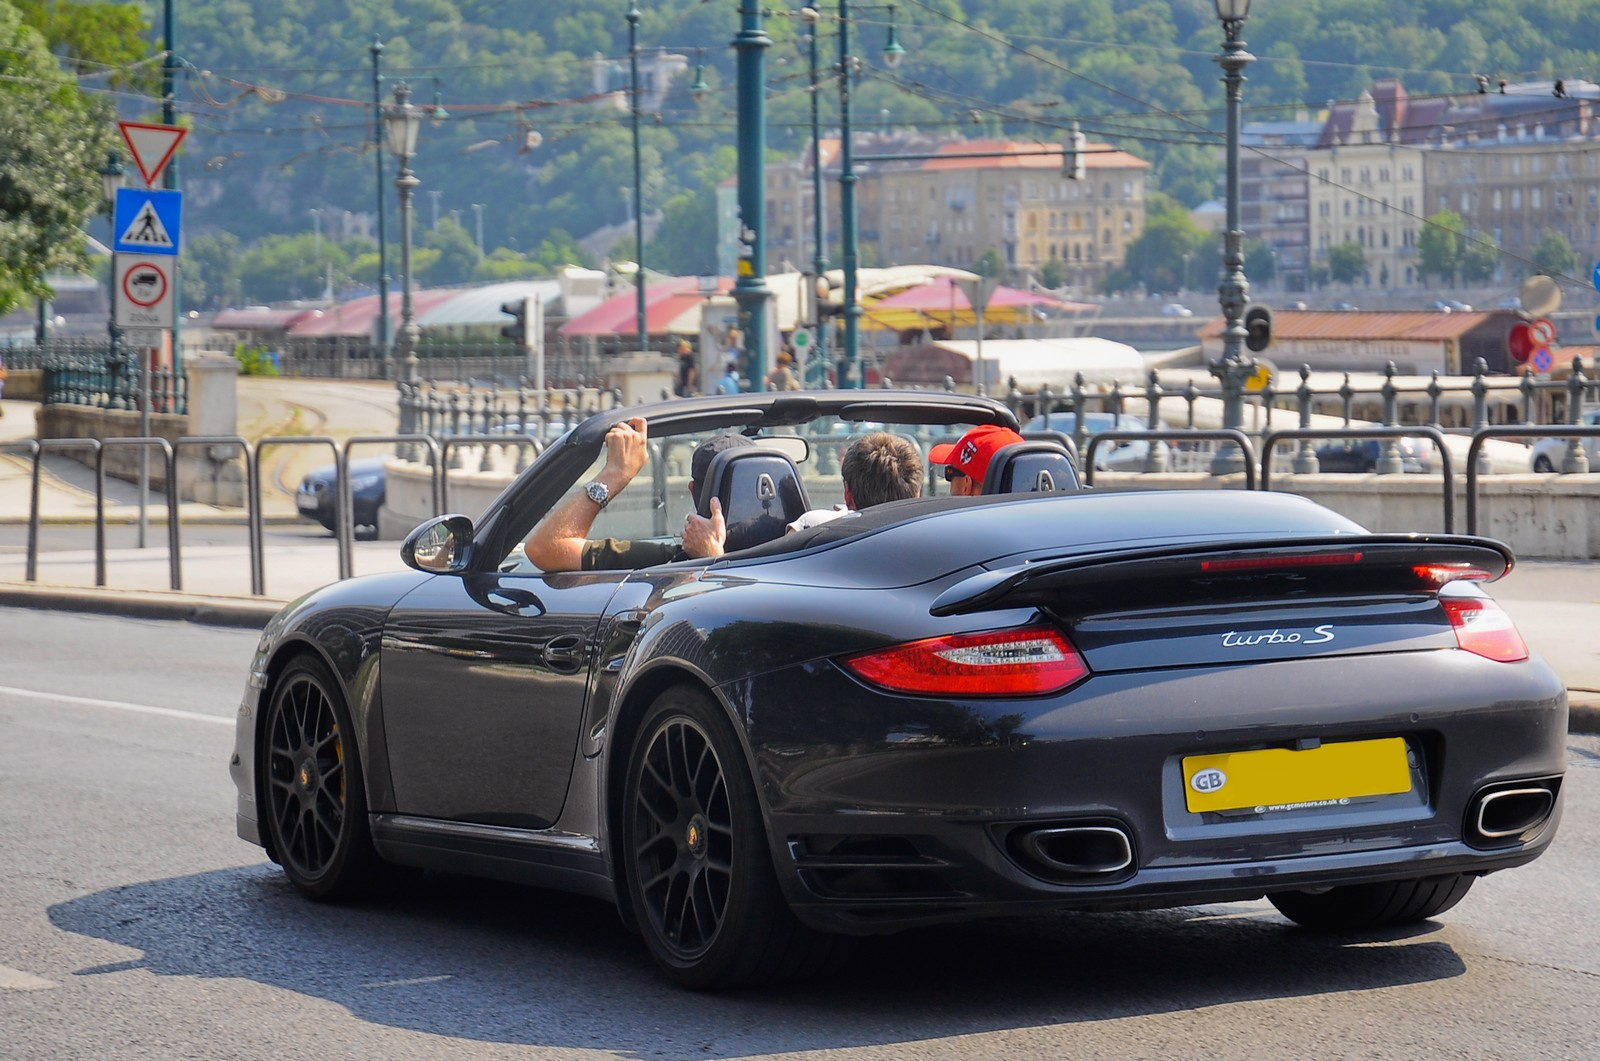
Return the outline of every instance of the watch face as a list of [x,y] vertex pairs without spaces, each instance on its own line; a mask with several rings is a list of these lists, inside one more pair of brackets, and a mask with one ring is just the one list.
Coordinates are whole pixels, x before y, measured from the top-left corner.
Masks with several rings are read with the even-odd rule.
[[587,483],[585,489],[589,498],[598,504],[604,506],[609,498],[609,489],[603,484],[597,480]]

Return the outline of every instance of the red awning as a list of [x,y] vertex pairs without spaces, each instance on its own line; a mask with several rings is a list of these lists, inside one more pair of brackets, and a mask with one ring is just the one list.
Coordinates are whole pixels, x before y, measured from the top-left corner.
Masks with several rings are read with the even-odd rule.
[[[669,325],[697,303],[706,299],[708,292],[701,290],[699,277],[678,277],[646,283],[646,314],[645,327],[650,335],[667,335]],[[635,335],[637,331],[637,292],[630,286],[581,316],[569,321],[560,328],[559,334],[570,337],[590,336]],[[727,293],[732,287],[732,279],[719,276],[715,294]]]

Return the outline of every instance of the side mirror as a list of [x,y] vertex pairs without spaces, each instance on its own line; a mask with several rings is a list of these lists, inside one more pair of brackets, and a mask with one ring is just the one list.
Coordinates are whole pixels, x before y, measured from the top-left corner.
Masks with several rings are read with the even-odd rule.
[[402,559],[408,566],[423,572],[440,574],[459,573],[466,570],[469,550],[473,537],[474,530],[471,518],[460,514],[451,514],[432,518],[415,528],[402,543],[400,551]]

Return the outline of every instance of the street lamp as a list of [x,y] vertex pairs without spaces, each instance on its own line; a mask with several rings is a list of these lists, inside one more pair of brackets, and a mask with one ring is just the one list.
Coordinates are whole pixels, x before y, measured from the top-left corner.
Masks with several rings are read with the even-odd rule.
[[376,223],[378,250],[377,285],[378,312],[376,316],[376,342],[383,359],[385,377],[395,376],[389,329],[387,254],[384,183],[385,178],[383,157],[385,110],[381,102],[381,78],[380,65],[383,48],[381,41],[375,38],[371,48],[374,121],[373,129],[376,181]]
[[[816,308],[815,319],[811,322],[815,328],[814,356],[826,367],[828,355],[827,329],[823,326],[822,305],[827,260],[824,223],[825,206],[824,177],[820,145],[820,58],[819,11],[808,5],[800,14],[809,27],[811,154],[813,206],[813,269],[811,297]],[[801,371],[806,372],[810,364],[802,364]]]
[[[117,281],[114,252],[111,256],[110,311],[107,324],[109,339],[108,362],[112,367],[116,382],[111,398],[111,409],[123,409],[129,407],[124,401],[124,375],[119,345],[120,333],[116,325]],[[110,151],[100,173],[103,181],[108,225],[113,225],[117,192],[124,184],[124,171],[117,151]],[[111,245],[115,246],[117,233],[111,231]]]
[[629,28],[630,108],[633,161],[633,177],[634,199],[632,206],[635,237],[635,263],[636,329],[640,352],[648,349],[646,297],[644,263],[644,230],[642,202],[642,156],[640,132],[640,86],[637,35],[637,28],[641,17],[636,1],[631,4],[627,16]]
[[405,400],[408,388],[414,390],[417,380],[417,348],[419,333],[413,311],[413,281],[411,265],[412,237],[412,202],[415,189],[420,183],[410,168],[410,162],[415,152],[422,115],[422,109],[410,103],[410,90],[404,81],[394,87],[394,103],[384,110],[384,120],[389,149],[399,159],[399,171],[395,182],[399,195],[402,244],[401,275],[402,291],[401,314],[401,343],[404,367],[397,385],[401,392],[401,434],[410,434],[414,428],[414,416],[410,402]]
[[[851,117],[851,82],[855,66],[849,43],[850,9],[849,0],[839,0],[839,65],[841,148],[841,231],[843,262],[843,299],[845,379],[840,380],[840,387],[864,387],[860,363],[859,338],[859,319],[862,312],[858,297],[859,250],[858,246],[855,189],[857,179],[854,168]],[[893,19],[893,6],[889,6],[890,26],[882,57],[887,67],[897,67],[906,51],[898,42]]]
[[[1243,319],[1250,289],[1244,271],[1240,214],[1240,125],[1243,70],[1254,58],[1246,49],[1240,33],[1251,8],[1251,0],[1215,0],[1216,12],[1224,31],[1224,46],[1219,61],[1227,94],[1226,125],[1226,224],[1222,278],[1218,288],[1219,303],[1225,319],[1222,359],[1211,364],[1210,370],[1220,381],[1223,398],[1223,428],[1241,429],[1243,385],[1255,370],[1254,361],[1243,350],[1247,334]],[[1236,444],[1225,442],[1219,445],[1210,472],[1219,475],[1244,470],[1244,454]]]
[[749,375],[757,389],[764,389],[767,370],[767,322],[770,291],[765,282],[765,53],[772,40],[764,33],[761,0],[740,0],[741,30],[733,42],[737,58],[737,184],[739,249],[733,296],[737,304]]

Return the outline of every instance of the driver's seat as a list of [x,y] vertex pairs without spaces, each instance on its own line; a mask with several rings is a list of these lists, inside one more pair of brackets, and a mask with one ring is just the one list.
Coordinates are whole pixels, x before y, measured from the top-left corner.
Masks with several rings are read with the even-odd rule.
[[787,525],[810,508],[796,465],[788,455],[780,451],[755,447],[741,447],[723,450],[713,457],[695,501],[699,514],[709,518],[711,497],[719,500],[728,530],[726,551],[748,548],[774,540],[783,534]]

